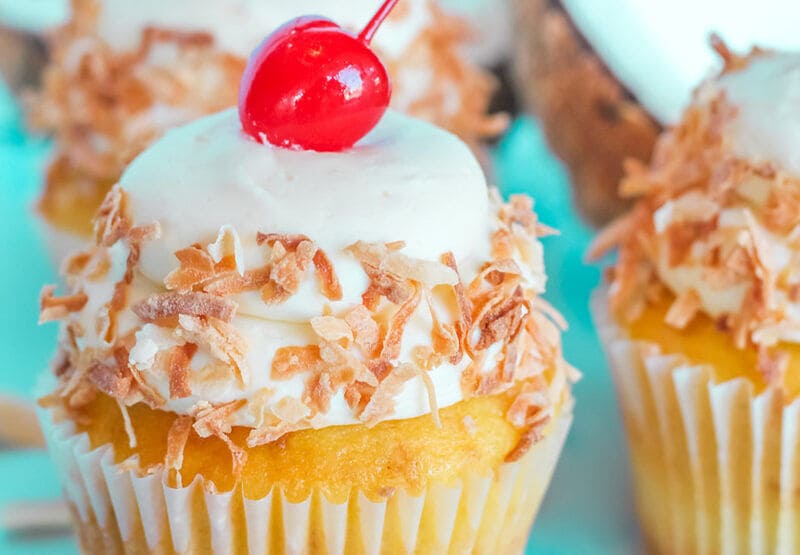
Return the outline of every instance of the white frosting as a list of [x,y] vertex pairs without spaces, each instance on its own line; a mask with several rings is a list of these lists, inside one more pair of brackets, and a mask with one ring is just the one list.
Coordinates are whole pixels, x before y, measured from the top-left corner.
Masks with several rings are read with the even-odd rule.
[[[246,267],[258,267],[266,263],[265,249],[254,244],[257,231],[308,235],[328,253],[340,277],[346,303],[356,303],[368,282],[359,264],[342,249],[358,241],[373,242],[405,241],[407,256],[436,261],[443,252],[452,251],[467,272],[489,258],[487,192],[483,171],[466,145],[452,135],[429,124],[389,110],[379,125],[352,149],[341,153],[322,153],[266,147],[243,134],[235,108],[169,132],[133,162],[121,178],[137,222],[159,221],[165,237],[143,249],[140,269],[150,280],[160,283],[175,266],[174,252],[198,241],[213,242],[221,226],[231,224],[242,238]],[[239,312],[285,320],[305,320],[318,315],[325,300],[311,279],[296,295],[281,305],[267,307],[255,293],[243,296]]]
[[[184,31],[210,31],[222,50],[245,57],[274,29],[291,19],[302,15],[317,14],[330,18],[346,28],[355,31],[364,27],[380,5],[374,0],[323,1],[315,0],[152,0],[103,0],[98,33],[115,50],[129,50],[138,46],[142,30],[149,25]],[[402,11],[408,13],[403,17],[390,18],[375,35],[374,44],[386,55],[392,58],[400,56],[431,19],[426,0],[403,0]]]
[[800,37],[796,23],[800,14],[800,4],[783,0],[762,0],[756,5],[749,2],[732,2],[728,0],[674,0],[670,1],[606,0],[601,5],[595,0],[562,0],[563,4],[578,28],[601,56],[605,63],[647,109],[663,123],[675,123],[690,99],[693,88],[714,67],[720,66],[717,58],[708,45],[708,35],[715,31],[736,51],[747,52],[753,45],[795,51],[800,45]]
[[785,171],[800,177],[800,87],[800,54],[777,54],[755,58],[745,69],[725,75],[716,82],[717,87],[724,91],[728,102],[737,107],[737,114],[728,129],[732,148],[737,155],[756,163],[771,161]]
[[[254,293],[231,297],[241,304],[232,324],[246,340],[250,382],[242,386],[227,372],[217,379],[197,379],[198,373],[213,360],[203,349],[193,359],[192,397],[169,400],[169,381],[162,369],[151,368],[154,355],[182,342],[172,329],[147,325],[139,331],[129,358],[150,384],[168,400],[163,409],[187,414],[199,400],[218,403],[251,398],[269,388],[273,405],[285,398],[301,399],[306,375],[296,375],[286,380],[273,380],[269,371],[277,348],[318,343],[308,320],[322,314],[328,305],[335,315],[359,304],[367,283],[363,270],[343,249],[358,240],[369,242],[406,241],[407,256],[434,261],[444,252],[453,251],[465,282],[473,279],[479,261],[490,260],[490,235],[494,226],[485,179],[470,150],[456,137],[426,123],[389,111],[379,125],[352,149],[338,154],[286,150],[256,143],[241,132],[236,110],[227,110],[170,132],[133,162],[120,181],[127,194],[130,215],[137,224],[159,221],[163,236],[144,246],[129,300],[133,303],[163,289],[164,276],[178,266],[173,252],[194,243],[213,243],[221,226],[230,225],[240,237],[246,269],[265,265],[269,249],[254,244],[257,231],[306,234],[329,255],[343,288],[344,300],[332,303],[323,297],[314,278],[306,279],[298,293],[281,305],[267,305]],[[83,283],[90,301],[77,317],[86,333],[78,347],[105,347],[97,332],[95,317],[113,295],[113,285],[124,273],[128,247],[120,242],[112,248],[112,271],[101,281]],[[466,356],[458,365],[444,364],[430,371],[438,406],[445,407],[462,400],[461,375],[469,360]],[[409,418],[431,411],[425,381],[415,378],[407,382],[395,401],[392,418]],[[400,360],[411,361],[414,346],[430,345],[432,321],[426,303],[422,302],[404,331]],[[330,410],[313,418],[313,427],[354,423],[358,421],[340,391],[333,399]],[[118,336],[142,324],[129,309],[119,315]],[[257,424],[252,413],[239,411],[235,423],[249,427]],[[485,368],[495,367],[499,348],[489,349]],[[541,249],[533,253],[533,266],[541,271]],[[440,314],[444,312],[443,298],[433,297]],[[531,287],[543,288],[540,278]]]

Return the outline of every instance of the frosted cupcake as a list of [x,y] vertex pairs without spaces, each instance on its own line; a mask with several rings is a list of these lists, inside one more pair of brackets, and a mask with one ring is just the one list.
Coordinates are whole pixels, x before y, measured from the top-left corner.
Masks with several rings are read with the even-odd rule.
[[679,124],[660,138],[650,167],[635,168],[622,183],[622,191],[641,197],[632,211],[605,230],[595,243],[595,254],[615,246],[619,248],[619,260],[610,272],[610,285],[595,298],[595,312],[616,379],[619,399],[630,444],[639,513],[646,537],[657,553],[791,553],[800,550],[796,524],[800,434],[798,422],[800,314],[798,260],[800,164],[795,147],[800,129],[796,93],[800,84],[800,57],[795,54],[756,53],[742,59],[719,47],[726,65],[722,74],[700,85]]
[[[571,421],[570,383],[575,374],[562,357],[558,314],[539,297],[546,285],[539,237],[549,232],[534,216],[530,199],[519,197],[504,205],[488,189],[481,169],[468,147],[456,137],[429,124],[392,111],[351,147],[341,137],[362,125],[365,133],[380,118],[384,79],[363,45],[341,60],[364,76],[361,106],[351,111],[356,93],[317,79],[318,89],[302,91],[317,113],[313,125],[297,125],[310,108],[301,99],[281,124],[280,101],[271,106],[276,81],[267,78],[277,63],[306,68],[306,51],[319,60],[340,47],[338,31],[329,22],[301,20],[275,33],[252,59],[242,84],[242,105],[169,132],[135,159],[103,202],[95,221],[96,245],[67,259],[63,266],[69,291],[60,297],[47,287],[42,294],[42,320],[62,319],[60,351],[42,406],[42,419],[85,552],[119,551],[294,553],[521,553]],[[352,73],[319,63],[346,86],[356,81]],[[314,33],[336,35],[330,43],[319,42]],[[287,99],[299,96],[287,85]]]
[[[363,26],[378,3],[373,0],[353,0],[337,2],[236,0],[170,1],[167,6],[156,0],[74,0],[71,20],[52,37],[52,61],[45,73],[43,90],[32,103],[31,119],[35,128],[55,134],[56,148],[39,205],[40,212],[54,233],[47,234],[59,256],[91,235],[91,217],[110,187],[133,157],[167,129],[236,104],[237,84],[248,55],[267,33],[296,15],[321,12],[353,30]],[[427,0],[404,0],[375,41],[394,78],[393,107],[444,126],[471,143],[500,131],[505,120],[485,115],[493,79],[463,58],[459,47],[469,39],[468,28]]]

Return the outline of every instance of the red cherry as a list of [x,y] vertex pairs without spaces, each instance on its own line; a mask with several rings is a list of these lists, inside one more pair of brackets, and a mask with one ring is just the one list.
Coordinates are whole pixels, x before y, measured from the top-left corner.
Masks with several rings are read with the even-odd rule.
[[256,140],[287,148],[323,151],[339,151],[349,148],[374,128],[388,107],[391,95],[391,85],[387,70],[369,46],[372,36],[399,0],[387,0],[358,36],[352,35],[330,20],[315,16],[306,16],[289,21],[271,34],[251,56],[243,76],[239,96],[239,114],[244,130]]

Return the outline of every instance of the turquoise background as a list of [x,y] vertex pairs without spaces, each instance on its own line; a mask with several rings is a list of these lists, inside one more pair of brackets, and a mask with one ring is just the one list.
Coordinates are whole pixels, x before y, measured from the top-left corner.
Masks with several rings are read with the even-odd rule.
[[[496,180],[504,194],[523,192],[534,197],[541,221],[562,231],[560,236],[544,239],[549,280],[547,298],[560,309],[571,325],[563,340],[566,357],[585,374],[576,388],[575,422],[528,547],[528,554],[621,554],[641,552],[639,538],[631,514],[627,461],[609,375],[588,312],[588,296],[598,282],[599,270],[582,262],[590,233],[573,212],[568,183],[561,165],[549,154],[534,120],[523,118],[515,122],[494,153]],[[7,90],[0,86],[0,268],[0,390],[29,396],[38,375],[46,370],[55,345],[55,325],[37,327],[38,295],[41,286],[56,279],[32,211],[49,148],[46,142],[23,133],[20,113]],[[0,504],[15,501],[56,498],[60,489],[45,452],[0,450]],[[68,538],[28,539],[10,538],[0,529],[0,554],[76,554],[75,542]]]

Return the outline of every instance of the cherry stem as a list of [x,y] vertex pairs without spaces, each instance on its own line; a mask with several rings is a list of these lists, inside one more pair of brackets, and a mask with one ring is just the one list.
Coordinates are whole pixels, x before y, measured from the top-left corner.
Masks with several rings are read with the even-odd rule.
[[386,0],[358,36],[358,40],[368,45],[371,41],[379,27],[388,16],[398,2],[400,0]]

